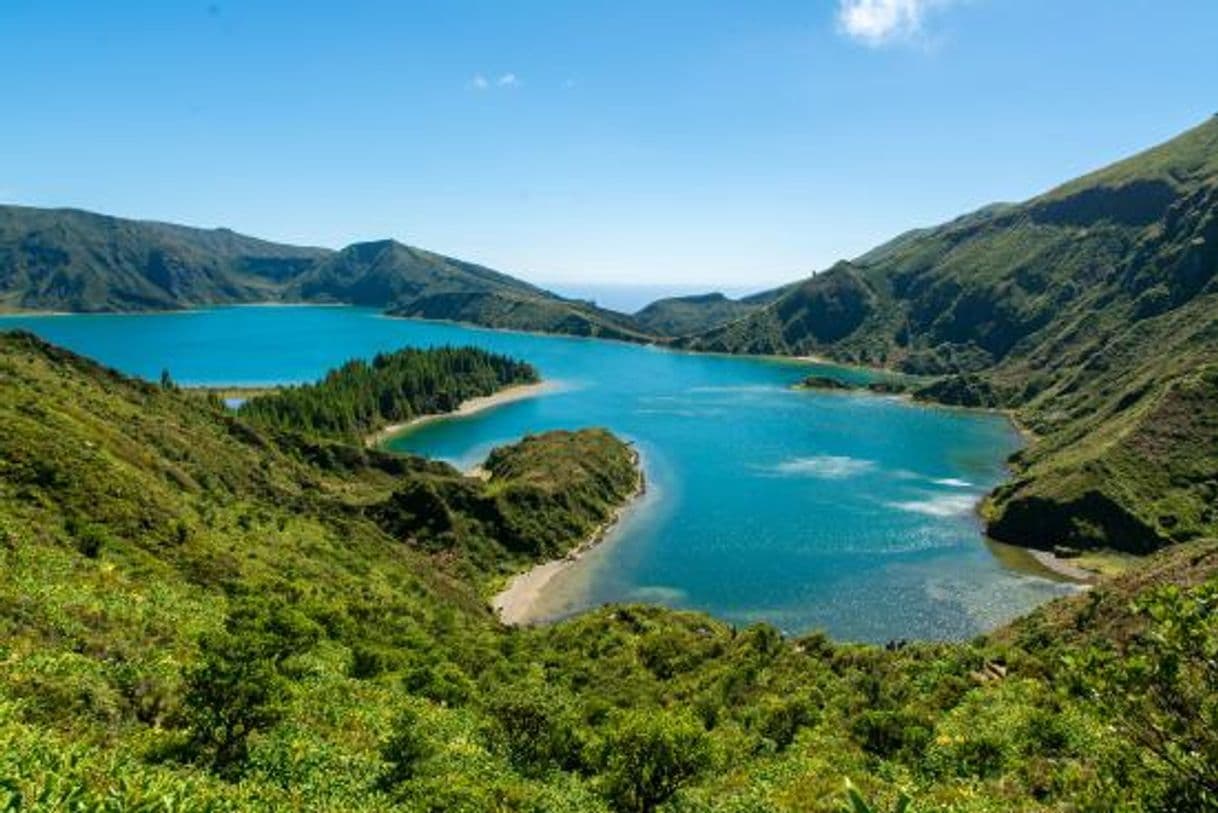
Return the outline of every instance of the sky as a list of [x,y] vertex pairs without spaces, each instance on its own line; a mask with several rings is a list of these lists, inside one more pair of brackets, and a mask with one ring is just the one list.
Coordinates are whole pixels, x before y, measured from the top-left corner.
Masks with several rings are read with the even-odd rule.
[[1017,200],[1166,139],[1218,112],[1218,1],[1196,0],[453,0],[428,2],[272,0],[0,0],[0,202],[84,208],[116,215],[231,228],[268,239],[332,247],[386,237],[484,264],[535,282],[571,286],[615,283],[748,289],[789,281],[863,252],[908,228],[934,224],[997,200]]

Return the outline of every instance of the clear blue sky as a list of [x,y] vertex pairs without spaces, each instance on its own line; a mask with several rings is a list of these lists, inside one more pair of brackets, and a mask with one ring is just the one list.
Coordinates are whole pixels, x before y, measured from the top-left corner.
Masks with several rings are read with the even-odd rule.
[[38,205],[70,205],[122,215],[232,228],[268,238],[332,246],[386,235],[542,282],[647,282],[747,286],[786,281],[860,252],[909,227],[940,221],[992,201],[1019,199],[1172,135],[1218,111],[1218,3],[1213,0],[545,0],[394,2],[272,0],[2,0],[0,9],[0,201]]

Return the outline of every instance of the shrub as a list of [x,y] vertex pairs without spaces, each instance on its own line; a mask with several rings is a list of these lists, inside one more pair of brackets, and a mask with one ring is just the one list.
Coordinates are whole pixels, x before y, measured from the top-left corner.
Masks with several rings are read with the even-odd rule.
[[578,733],[578,723],[565,700],[554,692],[532,687],[515,687],[501,692],[489,701],[488,710],[493,720],[493,736],[496,745],[503,749],[512,765],[527,775],[539,775],[552,768],[569,769],[577,768],[581,765],[582,743]]
[[200,642],[201,663],[188,677],[185,707],[191,734],[188,751],[193,757],[205,759],[219,775],[230,777],[240,774],[248,757],[248,741],[251,734],[269,728],[279,720],[288,691],[287,681],[282,672],[283,663],[289,656],[306,651],[319,637],[320,629],[299,613],[281,604],[263,604],[248,602],[239,605],[229,616],[224,630],[204,637]]
[[435,748],[421,730],[420,719],[417,713],[408,709],[400,715],[394,725],[394,732],[382,749],[382,758],[387,764],[386,770],[382,773],[379,784],[385,789],[390,789],[417,777],[420,764],[434,753]]
[[674,796],[680,788],[710,768],[713,762],[712,747],[706,731],[693,718],[668,712],[631,712],[619,719],[601,743],[599,765],[603,792],[614,808],[622,813],[649,813]]

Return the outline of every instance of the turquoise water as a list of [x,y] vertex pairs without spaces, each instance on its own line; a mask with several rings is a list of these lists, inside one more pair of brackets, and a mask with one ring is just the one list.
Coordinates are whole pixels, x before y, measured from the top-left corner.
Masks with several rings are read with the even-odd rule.
[[1019,443],[1009,423],[997,416],[914,406],[895,399],[864,395],[792,391],[790,386],[816,367],[802,362],[684,354],[613,342],[540,336],[386,318],[369,309],[310,307],[240,307],[172,314],[5,317],[0,327],[22,327],[130,373],[155,379],[165,367],[181,383],[255,385],[309,380],[347,359],[408,345],[473,344],[528,359],[556,386],[555,392],[460,419],[432,423],[394,442],[397,447],[445,459],[465,468],[477,462],[494,446],[543,429],[604,426],[639,445],[650,489],[604,544],[552,582],[537,610],[542,617],[558,617],[609,601],[655,601],[677,607],[704,610],[737,623],[766,620],[791,633],[822,629],[840,638],[875,641],[899,638],[961,638],[988,629],[1072,587],[1002,565],[983,538],[971,506],[1004,476],[1003,460]]

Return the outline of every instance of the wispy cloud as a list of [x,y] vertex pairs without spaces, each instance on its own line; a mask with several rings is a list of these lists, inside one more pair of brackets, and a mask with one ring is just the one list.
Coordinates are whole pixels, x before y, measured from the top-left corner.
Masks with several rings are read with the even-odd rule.
[[506,72],[492,79],[481,73],[476,74],[466,82],[467,89],[480,92],[496,89],[513,89],[521,86],[522,82],[518,75],[513,72]]
[[838,23],[840,30],[846,35],[869,46],[877,47],[896,42],[912,40],[923,32],[924,21],[928,13],[958,0],[839,0]]

